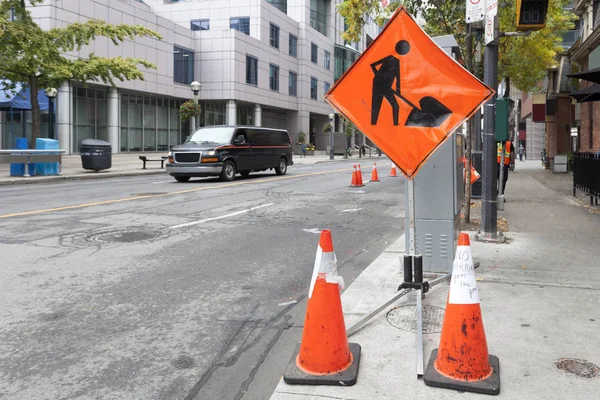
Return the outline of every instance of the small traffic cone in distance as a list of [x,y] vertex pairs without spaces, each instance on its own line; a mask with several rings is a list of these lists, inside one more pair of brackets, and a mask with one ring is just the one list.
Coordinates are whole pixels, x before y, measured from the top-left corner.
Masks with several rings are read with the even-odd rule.
[[393,163],[391,168],[390,175],[388,176],[393,177],[397,177],[396,167]]
[[348,343],[340,295],[340,291],[343,286],[343,279],[337,275],[337,263],[333,248],[330,231],[324,229],[321,233],[319,245],[317,251],[309,293],[304,326],[301,343],[297,346],[284,375],[284,381],[289,384],[322,385],[349,386],[356,384],[359,366],[361,347],[355,343]]
[[373,167],[372,176],[370,180],[370,182],[380,182],[378,175],[378,172],[376,167],[376,163],[374,163]]
[[358,164],[357,167],[357,179],[360,186],[364,186],[362,176],[362,172],[360,164]]
[[489,354],[481,314],[479,295],[476,283],[476,278],[468,234],[461,232],[458,242],[440,340],[439,349],[434,349],[423,377],[425,385],[457,390],[496,395],[500,393],[500,382],[499,361],[497,357]]

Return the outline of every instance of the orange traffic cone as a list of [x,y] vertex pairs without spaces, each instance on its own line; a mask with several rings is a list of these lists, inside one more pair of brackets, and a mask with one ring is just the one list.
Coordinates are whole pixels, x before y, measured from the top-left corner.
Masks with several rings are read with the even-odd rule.
[[357,167],[357,179],[360,186],[364,186],[362,177],[362,173],[360,164],[358,164]]
[[397,177],[396,167],[393,163],[391,168],[390,175],[388,176],[393,177]]
[[426,385],[485,394],[499,394],[500,388],[499,361],[497,357],[489,354],[481,314],[479,295],[476,282],[476,278],[468,234],[461,233],[458,242],[440,340],[439,348],[433,351],[423,378]]
[[284,375],[284,381],[290,384],[329,385],[347,386],[356,384],[361,350],[360,344],[348,343],[340,295],[340,291],[343,286],[343,279],[337,275],[337,261],[334,253],[330,230],[322,230],[310,286],[302,340],[297,347]]
[[360,185],[359,183],[358,172],[356,165],[353,166],[353,170],[352,177],[350,187],[359,187],[364,186],[361,181]]
[[372,172],[372,176],[370,180],[370,182],[378,182],[380,181],[378,176],[378,172],[376,167],[376,163],[375,162],[373,168]]

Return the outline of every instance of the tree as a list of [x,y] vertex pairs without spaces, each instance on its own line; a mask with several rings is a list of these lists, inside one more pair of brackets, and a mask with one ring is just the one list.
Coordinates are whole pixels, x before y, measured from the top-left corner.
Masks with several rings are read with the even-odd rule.
[[[161,39],[159,34],[142,26],[112,25],[93,20],[88,22],[71,24],[64,28],[56,28],[44,31],[34,22],[25,0],[0,0],[0,65],[0,90],[15,91],[15,83],[23,83],[31,91],[32,121],[32,143],[35,147],[35,140],[40,134],[41,116],[39,103],[37,97],[38,90],[50,87],[57,87],[63,81],[72,80],[84,83],[92,81],[113,85],[115,79],[122,80],[144,79],[143,74],[139,67],[155,69],[155,65],[142,59],[129,57],[117,57],[111,58],[99,57],[92,53],[86,58],[67,57],[66,53],[81,50],[82,46],[88,45],[99,36],[107,37],[117,46],[126,39],[138,37],[150,37]],[[27,0],[32,7],[40,3],[44,0]]]
[[[554,64],[556,55],[562,50],[559,44],[563,33],[572,28],[576,17],[572,12],[564,9],[570,0],[550,0],[546,27],[526,37],[504,37],[500,39],[499,56],[499,76],[522,91],[527,92],[537,89],[537,83],[546,76],[547,70]],[[462,53],[467,58],[473,54],[467,54],[465,12],[466,4],[464,0],[403,0],[391,2],[387,8],[382,8],[379,0],[345,0],[339,6],[339,12],[345,19],[348,28],[343,35],[346,40],[353,41],[360,39],[363,27],[369,18],[381,24],[388,17],[402,4],[412,15],[424,20],[424,29],[429,35],[434,36],[450,34],[455,36]],[[507,32],[516,30],[516,0],[501,0],[500,5],[500,31]],[[480,76],[481,72],[480,66],[474,63],[469,70]],[[481,33],[477,35],[481,41]]]

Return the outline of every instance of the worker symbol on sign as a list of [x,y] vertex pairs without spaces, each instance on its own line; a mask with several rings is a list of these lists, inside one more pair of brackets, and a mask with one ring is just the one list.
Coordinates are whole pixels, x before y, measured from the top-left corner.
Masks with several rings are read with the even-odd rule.
[[[371,125],[377,125],[382,104],[385,98],[392,108],[392,113],[394,126],[399,126],[399,120],[400,108],[396,96],[409,105],[412,109],[404,126],[425,127],[439,127],[452,113],[449,109],[436,99],[430,96],[423,97],[420,101],[420,108],[417,107],[404,97],[400,92],[401,83],[400,64],[401,60],[394,55],[390,55],[370,65],[374,74],[372,92]],[[410,49],[410,43],[404,40],[400,40],[395,46],[395,50],[398,55],[403,56],[409,53]]]

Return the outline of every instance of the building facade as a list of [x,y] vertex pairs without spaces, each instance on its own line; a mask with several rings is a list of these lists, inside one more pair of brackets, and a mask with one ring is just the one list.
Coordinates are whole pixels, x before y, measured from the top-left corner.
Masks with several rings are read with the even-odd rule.
[[[124,41],[119,47],[102,37],[80,51],[67,54],[73,57],[88,57],[90,53],[108,57],[140,57],[155,64],[157,69],[143,69],[145,80],[117,82],[115,87],[91,83],[65,82],[59,87],[56,102],[56,136],[62,149],[77,153],[81,140],[95,138],[110,142],[114,152],[140,152],[167,151],[170,146],[180,144],[191,131],[191,124],[180,120],[178,106],[194,96],[189,85],[193,80],[203,84],[198,98],[202,109],[199,126],[243,124],[287,129],[295,140],[301,131],[320,150],[327,150],[329,133],[323,130],[333,109],[323,100],[326,92],[374,38],[379,30],[372,21],[366,28],[362,39],[357,43],[347,43],[340,38],[345,26],[343,20],[337,13],[335,0],[46,0],[43,4],[30,8],[36,21],[44,29],[63,27],[71,23],[97,19],[113,24],[142,25],[159,33],[163,39],[142,38]],[[1,148],[13,148],[16,138],[31,135],[30,112],[5,112],[0,116]],[[49,131],[45,122],[42,131],[43,137]],[[342,131],[339,122],[334,130]]]

